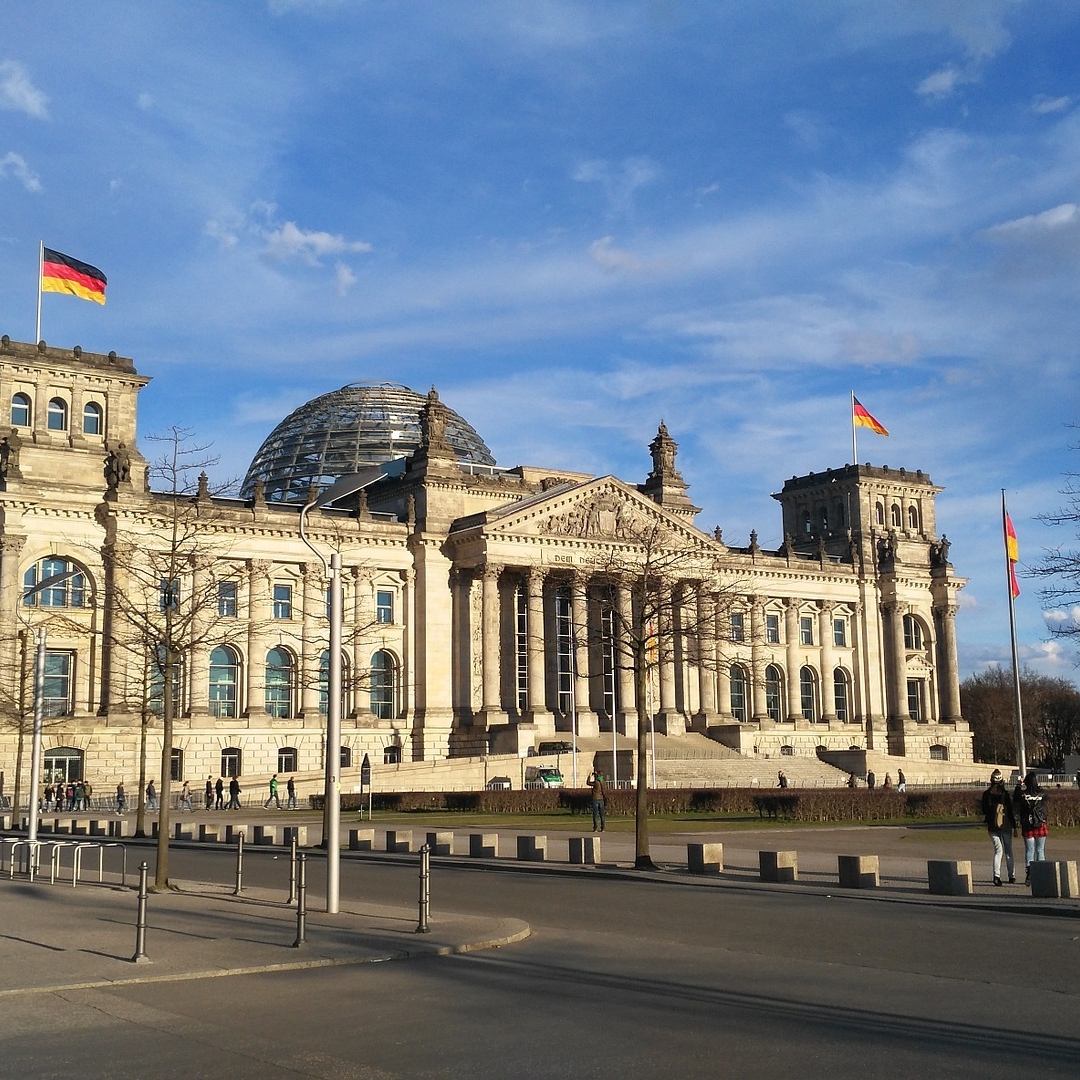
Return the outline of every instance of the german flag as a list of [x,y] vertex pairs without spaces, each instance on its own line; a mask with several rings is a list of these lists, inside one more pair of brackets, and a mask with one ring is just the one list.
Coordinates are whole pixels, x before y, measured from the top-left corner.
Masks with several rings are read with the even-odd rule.
[[870,414],[860,402],[853,395],[853,422],[856,427],[861,426],[866,427],[879,435],[887,437],[889,432],[874,416]]
[[1015,568],[1019,560],[1018,541],[1011,518],[1006,511],[1004,516],[1005,532],[1005,542],[1011,595],[1014,599],[1020,596],[1020,588],[1016,577]]
[[51,249],[44,248],[41,277],[41,292],[45,291],[69,294],[104,305],[107,280],[104,274],[97,268]]

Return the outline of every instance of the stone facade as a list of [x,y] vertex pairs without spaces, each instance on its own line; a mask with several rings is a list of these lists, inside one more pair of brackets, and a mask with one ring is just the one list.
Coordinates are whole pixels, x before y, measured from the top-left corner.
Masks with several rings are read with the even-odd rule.
[[[971,736],[960,712],[954,624],[958,580],[933,520],[937,489],[924,474],[860,465],[790,479],[779,494],[786,540],[778,551],[730,544],[696,528],[686,483],[675,467],[677,446],[663,424],[650,447],[653,469],[640,485],[563,470],[460,464],[445,437],[445,408],[433,390],[421,413],[421,448],[399,468],[345,504],[307,514],[307,536],[320,552],[340,551],[344,574],[342,761],[431,760],[487,752],[520,753],[576,723],[583,740],[612,730],[632,736],[645,714],[668,736],[698,730],[746,754],[815,754],[819,746],[971,761]],[[151,763],[159,759],[164,686],[150,658],[154,629],[167,615],[185,642],[175,668],[174,773],[199,787],[208,775],[319,771],[324,761],[328,624],[324,566],[300,538],[300,504],[214,497],[205,479],[178,494],[151,490],[147,461],[135,444],[137,399],[148,380],[125,358],[16,343],[0,338],[0,398],[10,404],[10,425],[0,428],[0,770],[13,775],[19,727],[32,712],[35,636],[46,631],[45,747],[49,772],[81,770],[97,789],[136,778],[143,721]],[[671,600],[647,628],[648,681],[638,681],[619,651],[618,628],[632,626],[642,613],[639,567],[673,550],[678,556],[652,577]],[[26,590],[62,572],[69,577],[25,600]]]

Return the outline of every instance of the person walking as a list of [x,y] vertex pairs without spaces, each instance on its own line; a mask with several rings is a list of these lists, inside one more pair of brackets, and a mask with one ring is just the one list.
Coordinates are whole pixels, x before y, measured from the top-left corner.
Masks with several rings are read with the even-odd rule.
[[219,776],[215,784],[215,790],[216,798],[215,809],[219,810],[224,808],[224,786],[223,779]]
[[995,886],[1002,886],[1001,872],[1003,855],[1010,884],[1015,883],[1014,861],[1012,839],[1017,834],[1017,823],[1012,801],[1008,795],[1001,771],[996,769],[992,772],[989,785],[982,795],[981,807],[985,822],[993,847],[993,882]]
[[601,773],[594,768],[587,778],[587,784],[591,790],[591,807],[593,822],[593,832],[603,832],[606,824],[606,786]]
[[893,785],[890,773],[886,773],[883,783],[883,790],[888,790],[892,789]]
[[1045,861],[1045,844],[1048,833],[1047,820],[1047,794],[1039,784],[1035,773],[1029,771],[1025,777],[1022,784],[1018,782],[1014,795],[1015,808],[1018,814],[1025,847],[1025,883],[1030,883],[1031,862]]
[[290,776],[287,782],[287,801],[286,808],[292,810],[298,809],[298,803],[294,778]]
[[230,780],[229,787],[229,801],[225,808],[227,810],[235,809],[240,811],[241,807],[239,797],[241,790],[237,777],[233,776]]
[[147,785],[146,790],[146,808],[149,812],[158,810],[158,802],[155,785],[152,778]]
[[125,812],[126,806],[126,796],[123,781],[118,783],[116,790],[116,814],[121,815]]
[[208,812],[212,810],[214,799],[213,778],[208,776],[205,787],[205,808]]
[[178,807],[178,812],[182,812],[186,809],[193,813],[195,812],[192,802],[192,794],[189,781],[185,780],[180,795]]
[[778,772],[778,787],[784,789],[788,788],[788,779],[782,770]]
[[876,777],[873,771],[869,770],[866,775],[866,783],[868,789],[873,790],[876,783]]
[[278,792],[278,786],[277,773],[270,778],[269,785],[269,794],[268,798],[264,803],[264,808],[268,808],[272,801],[279,811],[281,808]]
[[902,769],[898,769],[897,784],[897,790],[900,794],[906,792],[906,780],[905,775]]

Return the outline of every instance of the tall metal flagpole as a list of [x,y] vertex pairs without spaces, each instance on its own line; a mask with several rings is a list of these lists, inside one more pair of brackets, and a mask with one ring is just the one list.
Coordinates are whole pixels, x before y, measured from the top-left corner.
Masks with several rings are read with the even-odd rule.
[[855,396],[853,390],[850,393],[850,411],[852,430],[852,444],[853,450],[852,465],[858,465],[857,444],[857,436],[856,438],[857,426],[855,420]]
[[39,265],[37,299],[37,307],[36,330],[34,341],[35,346],[41,339],[41,313],[42,291],[43,269],[43,241],[39,241]]
[[1016,724],[1016,734],[1019,776],[1023,777],[1026,773],[1026,752],[1023,728],[1022,705],[1015,618],[1013,581],[1014,573],[1009,547],[1009,520],[1006,507],[1006,491],[1002,488],[1002,520],[1009,612],[1011,652],[1013,675]]
[[576,680],[578,668],[576,635],[571,619],[571,631],[570,635],[571,655],[570,689],[571,695],[571,705],[573,760],[573,785],[575,789],[578,785],[577,738],[578,719],[577,714]]

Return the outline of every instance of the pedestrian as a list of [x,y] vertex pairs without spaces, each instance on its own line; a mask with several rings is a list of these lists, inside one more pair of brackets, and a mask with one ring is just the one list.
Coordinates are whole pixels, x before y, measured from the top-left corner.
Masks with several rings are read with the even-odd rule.
[[241,810],[239,798],[241,791],[237,776],[233,776],[230,780],[229,787],[229,801],[225,809],[228,810],[232,809]]
[[75,788],[73,783],[68,783],[65,788],[66,810],[71,813],[75,808]]
[[876,778],[873,771],[869,770],[866,774],[866,782],[868,789],[873,790],[876,783]]
[[88,810],[91,808],[92,786],[88,781],[84,781],[84,807]]
[[270,779],[269,784],[269,796],[264,804],[264,808],[268,808],[271,802],[275,804],[277,809],[281,809],[278,793],[278,783],[276,772]]
[[595,767],[587,778],[587,784],[591,790],[591,807],[593,822],[593,832],[603,832],[606,824],[606,786],[601,773]]
[[124,813],[126,808],[126,796],[123,781],[118,783],[116,790],[116,812],[119,816]]
[[213,806],[214,796],[213,782],[212,777],[208,776],[205,787],[205,807],[208,812],[212,810]]
[[44,789],[43,800],[43,807],[45,812],[48,812],[53,802],[54,788],[51,782],[49,782]]
[[901,793],[906,792],[906,780],[905,775],[902,769],[898,769],[897,786],[897,791]]
[[981,807],[985,822],[993,847],[993,882],[995,886],[1001,886],[1002,857],[1004,856],[1009,883],[1015,883],[1015,877],[1012,838],[1017,834],[1017,822],[1012,802],[1006,789],[1002,774],[999,769],[993,769],[989,785],[982,795]]
[[788,780],[784,772],[781,769],[778,773],[778,787],[784,789],[788,788]]
[[158,810],[158,803],[155,785],[152,778],[147,785],[146,790],[146,809],[150,811],[154,811]]
[[216,796],[215,809],[219,810],[224,808],[224,799],[223,795],[224,791],[224,786],[223,779],[219,776],[215,784],[215,792]]
[[1031,862],[1045,861],[1045,844],[1048,833],[1047,820],[1047,796],[1045,790],[1041,788],[1035,773],[1029,771],[1025,777],[1023,783],[1018,783],[1014,795],[1014,804],[1020,820],[1020,826],[1025,846],[1025,882],[1030,884]]
[[886,773],[883,784],[883,790],[891,790],[893,785],[890,773]]
[[85,784],[80,778],[75,785],[75,810],[81,812],[89,809],[88,803],[86,797],[86,789]]
[[187,780],[185,780],[181,791],[178,808],[178,812],[183,812],[185,808],[193,813],[195,812],[192,802],[192,794],[190,784]]
[[848,789],[855,789],[857,786],[857,782],[855,774],[853,772],[849,774],[847,784]]
[[294,778],[290,776],[287,782],[287,809],[293,810],[298,809],[298,804],[295,785]]

